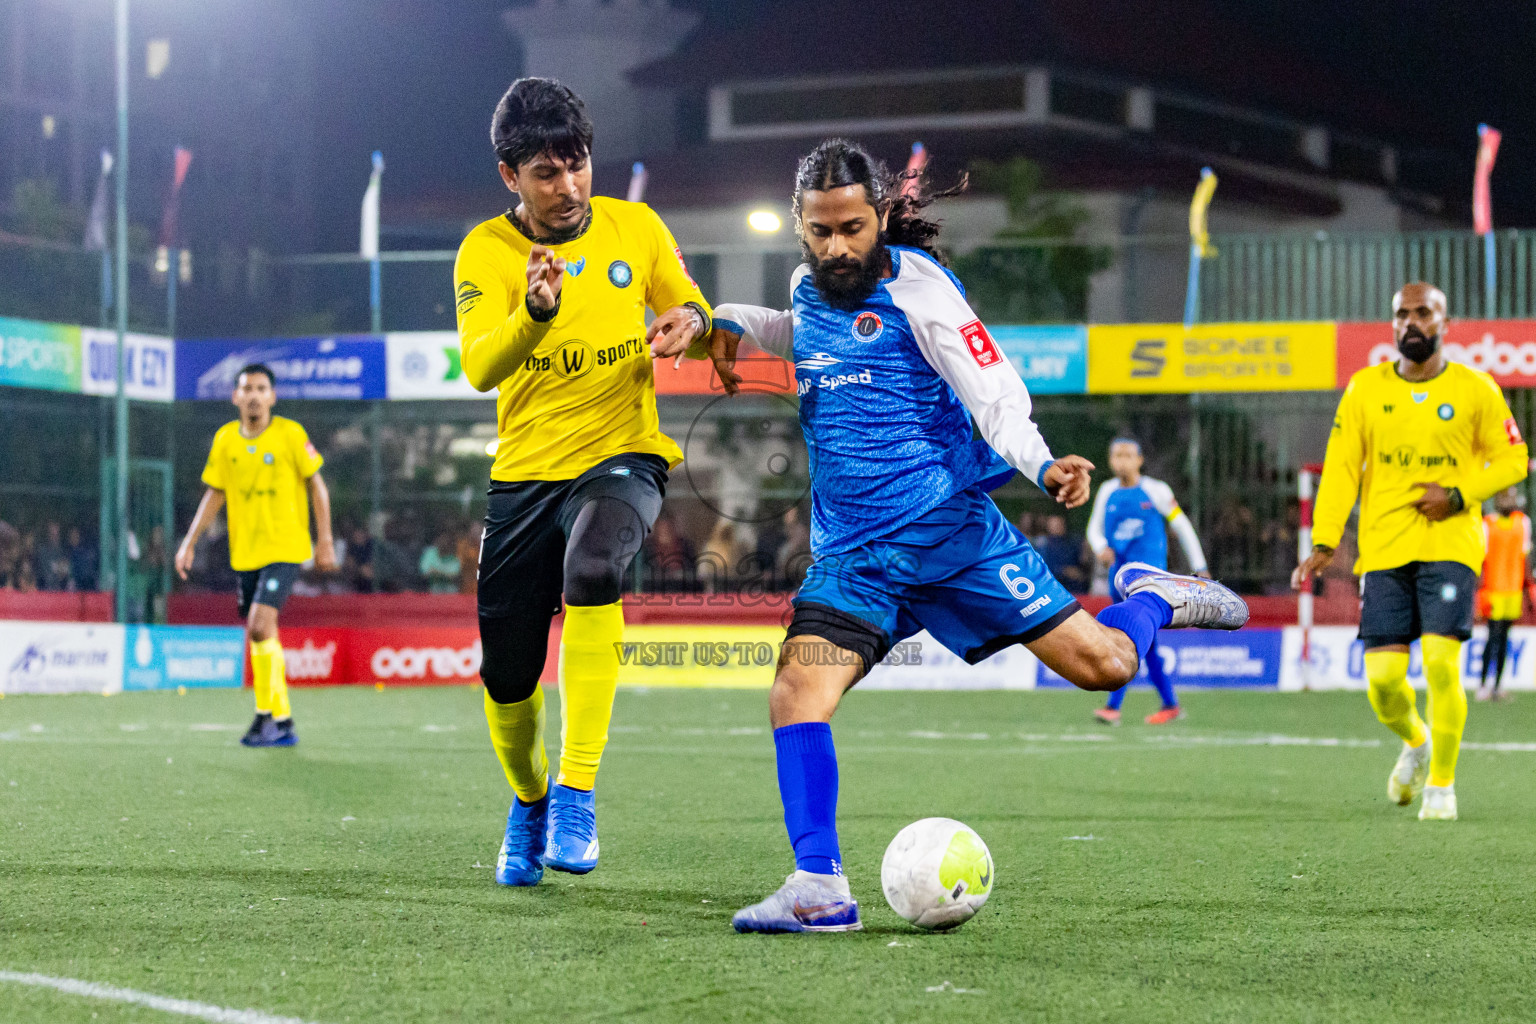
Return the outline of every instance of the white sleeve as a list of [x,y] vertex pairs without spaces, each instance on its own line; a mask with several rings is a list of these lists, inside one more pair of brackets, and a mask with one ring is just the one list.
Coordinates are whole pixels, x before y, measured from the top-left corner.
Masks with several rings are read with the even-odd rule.
[[1176,536],[1193,571],[1209,571],[1201,545],[1191,522],[1178,504],[1170,487],[1162,481],[1144,477],[1142,483],[1144,489],[1152,499],[1155,508],[1163,515]]
[[1042,476],[1054,459],[1036,424],[1031,420],[1032,402],[1026,386],[1015,367],[1004,357],[952,280],[935,262],[914,253],[902,251],[900,272],[887,287],[896,305],[905,313],[922,355],[958,395],[975,420],[983,437],[999,455],[1043,490]]
[[793,346],[792,312],[788,310],[774,310],[762,307],[735,303],[724,303],[713,308],[713,321],[716,326],[740,335],[746,341],[771,354],[785,358],[792,358]]
[[1087,540],[1096,557],[1108,547],[1108,541],[1105,532],[1105,512],[1109,496],[1118,488],[1118,480],[1112,479],[1100,485],[1096,495],[1087,529]]

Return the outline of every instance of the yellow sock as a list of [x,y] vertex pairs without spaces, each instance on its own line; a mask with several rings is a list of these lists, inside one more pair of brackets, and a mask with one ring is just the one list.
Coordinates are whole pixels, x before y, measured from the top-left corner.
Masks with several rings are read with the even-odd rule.
[[256,710],[258,714],[271,714],[270,664],[271,656],[265,642],[250,641],[249,645]]
[[602,606],[568,606],[565,615],[560,654],[560,687],[562,707],[562,745],[558,783],[578,789],[591,791],[607,739],[619,668],[618,644],[622,643],[624,622],[621,601]]
[[1429,693],[1428,708],[1432,745],[1428,784],[1435,786],[1450,786],[1454,781],[1455,769],[1467,714],[1466,694],[1461,682],[1459,657],[1461,641],[1438,635],[1424,635],[1421,640],[1426,681]]
[[523,803],[531,803],[544,797],[548,788],[548,766],[543,739],[545,715],[543,687],[536,686],[532,695],[524,701],[511,704],[498,704],[484,690],[484,707],[493,747],[514,792]]
[[1411,746],[1420,746],[1425,740],[1429,732],[1417,712],[1415,694],[1407,679],[1409,656],[1408,652],[1368,651],[1364,656],[1369,698],[1379,720]]
[[269,713],[277,720],[291,718],[291,712],[286,681],[285,665],[281,643],[276,637],[251,643],[253,679],[258,713]]

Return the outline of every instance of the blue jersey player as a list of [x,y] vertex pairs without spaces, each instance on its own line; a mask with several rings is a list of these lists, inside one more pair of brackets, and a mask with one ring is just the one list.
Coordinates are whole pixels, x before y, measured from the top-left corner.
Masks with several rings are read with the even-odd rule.
[[728,391],[739,381],[733,369],[741,337],[794,361],[800,401],[799,416],[811,458],[813,563],[797,596],[769,699],[780,793],[797,869],[772,896],[735,914],[734,928],[754,932],[852,931],[862,926],[842,868],[836,824],[838,766],[829,722],[841,698],[896,642],[923,629],[972,664],[1012,644],[1023,644],[1057,673],[1088,690],[1114,690],[1132,679],[1158,628],[1171,626],[1239,627],[1248,617],[1244,603],[1222,585],[1133,563],[1122,568],[1114,583],[1126,599],[1093,618],[1055,581],[1026,539],[1003,517],[985,492],[1018,471],[1069,508],[1087,502],[1091,463],[1073,454],[1055,459],[1031,418],[1030,395],[932,249],[938,226],[920,215],[930,196],[914,178],[908,191],[859,146],[830,139],[804,159],[797,170],[793,206],[806,263],[794,272],[790,312],[729,304],[716,307],[710,353]]
[[[1138,441],[1119,437],[1110,444],[1109,461],[1114,477],[1101,486],[1094,501],[1087,539],[1100,561],[1111,568],[1112,575],[1133,561],[1166,569],[1168,556],[1167,529],[1174,530],[1194,575],[1209,578],[1204,555],[1192,525],[1177,503],[1171,488],[1165,482],[1140,474],[1144,459]],[[1162,725],[1183,716],[1175,692],[1167,678],[1155,641],[1145,658],[1148,675],[1162,700],[1162,708],[1145,718],[1148,724]],[[1109,725],[1118,725],[1127,686],[1112,692],[1105,707],[1095,711],[1095,717]]]

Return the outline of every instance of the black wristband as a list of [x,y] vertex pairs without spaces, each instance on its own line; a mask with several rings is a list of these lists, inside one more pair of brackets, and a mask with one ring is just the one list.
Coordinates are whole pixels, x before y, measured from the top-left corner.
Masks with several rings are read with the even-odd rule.
[[546,311],[537,310],[531,304],[531,294],[525,297],[525,307],[531,318],[537,323],[547,323],[553,320],[559,312],[561,297],[557,295],[555,305]]
[[1458,487],[1450,487],[1447,492],[1452,514],[1460,513],[1465,509],[1466,505],[1464,497]]
[[688,301],[683,304],[698,313],[703,324],[703,329],[700,335],[700,338],[708,337],[712,329],[712,318],[705,308],[698,302]]

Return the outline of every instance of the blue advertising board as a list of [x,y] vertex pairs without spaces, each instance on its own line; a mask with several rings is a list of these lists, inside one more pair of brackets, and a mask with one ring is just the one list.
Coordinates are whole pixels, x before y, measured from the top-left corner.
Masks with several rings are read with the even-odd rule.
[[1005,356],[1020,373],[1032,394],[1081,394],[1087,391],[1087,328],[1081,325],[989,325],[989,330]]
[[138,625],[127,627],[124,638],[123,687],[125,691],[226,687],[237,688],[243,685],[245,638],[241,627],[215,627]]
[[381,399],[387,397],[386,345],[382,335],[354,335],[348,336],[254,340],[246,339],[207,339],[178,341],[176,347],[176,399],[181,400],[229,400],[241,368],[258,362],[272,368],[279,399]]
[[[1229,632],[1183,630],[1159,632],[1157,646],[1167,678],[1177,687],[1279,687],[1282,659],[1282,629],[1245,629]],[[1037,686],[1072,686],[1065,680],[1041,663],[1037,680]],[[1143,664],[1133,685],[1147,684],[1147,670]]]

